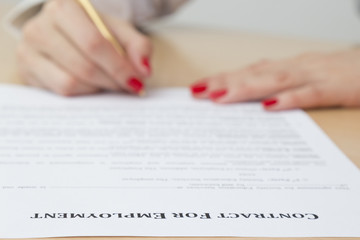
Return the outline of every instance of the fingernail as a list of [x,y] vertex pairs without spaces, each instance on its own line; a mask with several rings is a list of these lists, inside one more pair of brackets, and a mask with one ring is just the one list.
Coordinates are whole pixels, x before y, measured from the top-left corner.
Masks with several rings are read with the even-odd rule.
[[222,97],[227,94],[227,90],[218,90],[220,91],[215,91],[211,93],[210,94],[210,99],[215,100],[216,100],[221,97]]
[[146,68],[149,74],[153,73],[152,72],[152,69],[150,61],[148,57],[144,57],[142,61],[143,64]]
[[137,93],[141,92],[143,90],[144,86],[142,82],[136,78],[130,78],[127,83],[130,88],[131,88]]
[[271,107],[277,104],[278,103],[278,99],[274,99],[276,98],[272,99],[267,99],[263,101],[262,100],[262,105],[266,108]]
[[196,84],[191,86],[191,90],[193,94],[197,94],[205,92],[207,89],[207,84],[205,83],[198,83],[200,84]]

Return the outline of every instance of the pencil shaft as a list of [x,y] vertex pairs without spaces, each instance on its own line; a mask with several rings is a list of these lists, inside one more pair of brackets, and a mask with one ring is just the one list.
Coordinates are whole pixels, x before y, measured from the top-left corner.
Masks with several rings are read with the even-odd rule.
[[125,51],[113,35],[104,22],[100,15],[96,10],[89,0],[77,0],[84,9],[91,19],[97,28],[104,38],[108,40],[120,55],[125,55]]

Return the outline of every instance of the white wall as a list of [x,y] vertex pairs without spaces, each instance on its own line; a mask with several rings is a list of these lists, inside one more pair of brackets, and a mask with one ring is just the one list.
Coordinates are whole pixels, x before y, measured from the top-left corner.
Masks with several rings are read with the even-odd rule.
[[360,7],[357,7],[355,0],[193,0],[190,4],[183,9],[180,13],[170,20],[171,23],[180,24],[192,24],[200,26],[236,29],[289,36],[336,41],[355,42],[360,43]]

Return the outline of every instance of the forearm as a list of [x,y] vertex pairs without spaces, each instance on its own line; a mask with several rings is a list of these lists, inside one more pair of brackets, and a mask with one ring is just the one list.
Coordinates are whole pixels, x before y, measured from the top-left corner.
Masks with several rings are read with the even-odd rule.
[[[178,8],[189,0],[92,0],[93,3],[98,10],[104,14],[116,16],[117,17],[131,22],[136,25],[140,25],[149,20],[170,14],[178,9]],[[16,6],[8,15],[5,20],[5,26],[14,36],[19,37],[21,36],[21,30],[27,21],[38,14],[41,9],[43,4],[47,0],[25,0]],[[74,1],[72,0],[62,0],[65,1]]]
[[106,0],[106,5],[104,0],[93,0],[94,5],[103,13],[112,15],[129,21],[138,26],[150,20],[154,19],[171,14],[181,7],[184,4],[190,0]]

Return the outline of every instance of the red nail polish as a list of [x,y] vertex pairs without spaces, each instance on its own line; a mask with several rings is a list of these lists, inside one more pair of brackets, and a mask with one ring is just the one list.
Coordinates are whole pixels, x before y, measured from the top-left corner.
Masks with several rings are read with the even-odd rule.
[[267,99],[263,101],[262,100],[262,105],[266,108],[270,107],[277,104],[278,102],[278,100],[276,99]]
[[151,75],[152,69],[149,58],[145,57],[144,57],[142,61],[143,65],[145,66],[148,71],[149,75],[150,73]]
[[205,83],[198,83],[200,84],[196,84],[191,86],[191,90],[193,94],[197,94],[205,92],[207,89],[207,84]]
[[221,97],[222,97],[227,94],[227,90],[218,90],[220,91],[215,91],[211,93],[210,94],[210,99],[215,100],[216,100]]
[[138,93],[143,90],[144,86],[142,82],[136,78],[130,78],[127,83],[129,87],[130,87],[137,93]]

